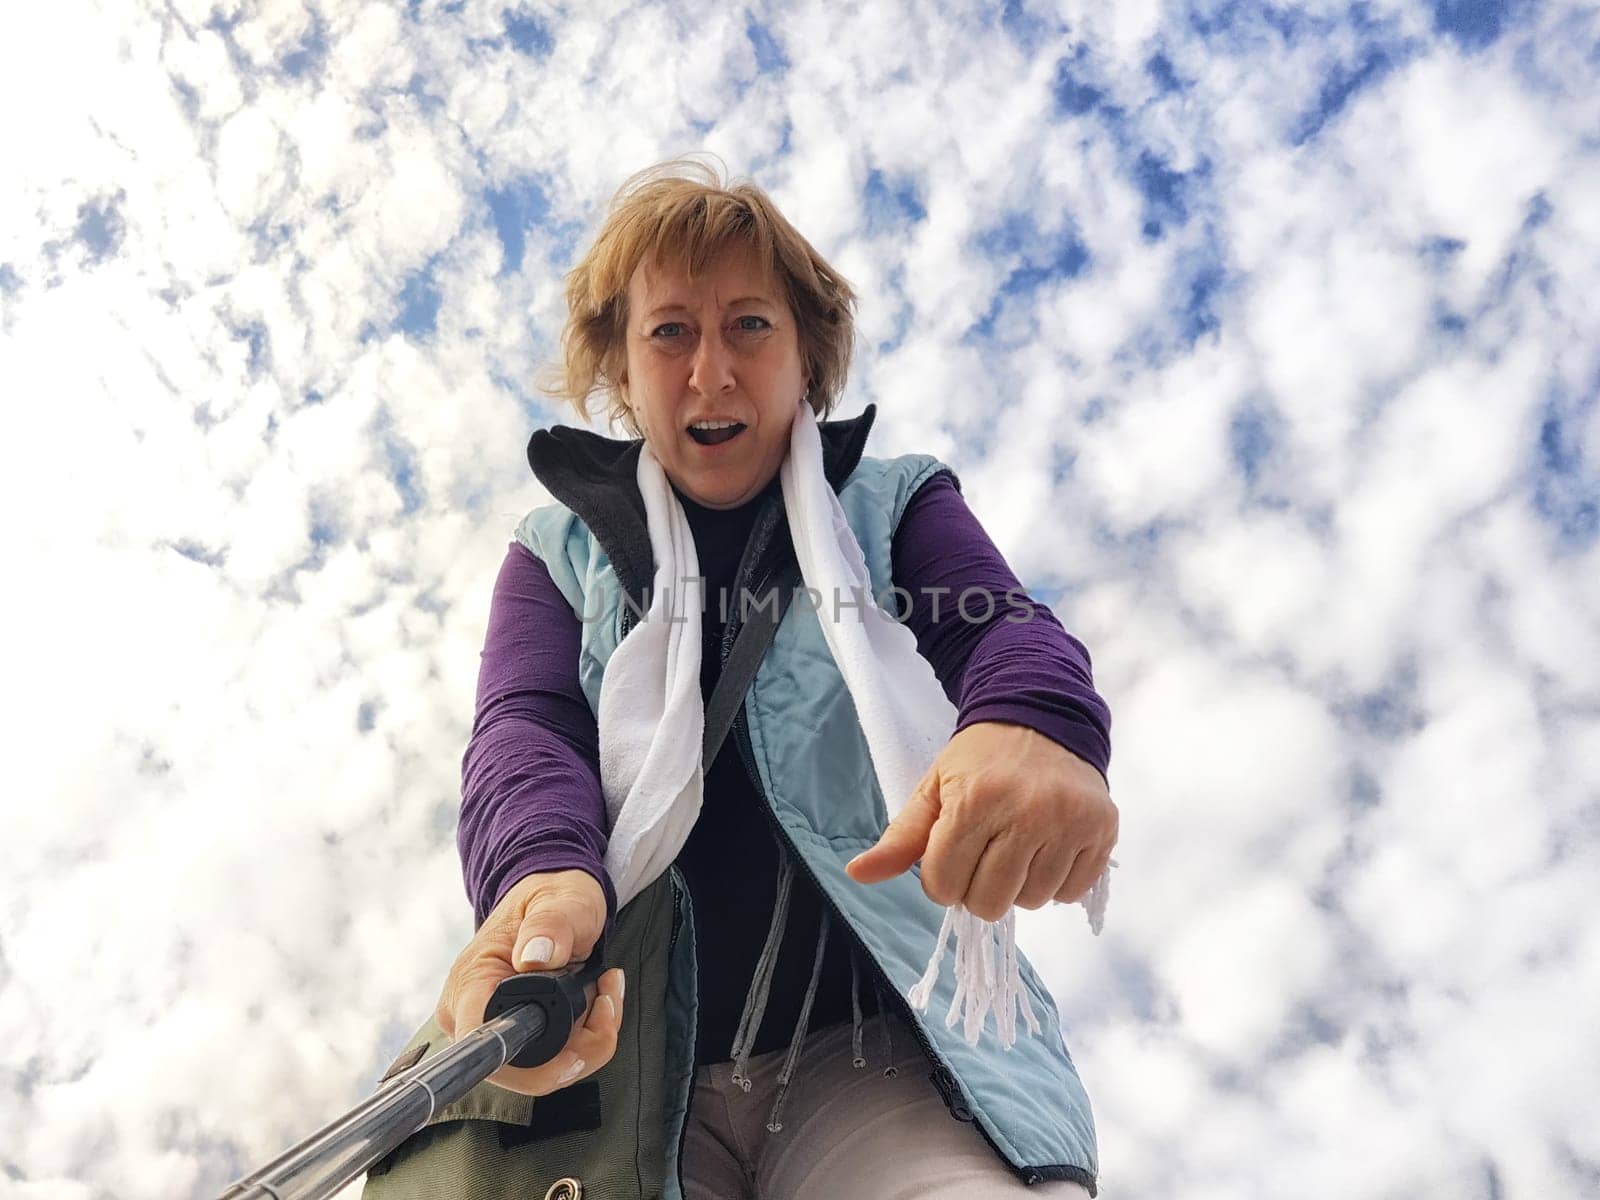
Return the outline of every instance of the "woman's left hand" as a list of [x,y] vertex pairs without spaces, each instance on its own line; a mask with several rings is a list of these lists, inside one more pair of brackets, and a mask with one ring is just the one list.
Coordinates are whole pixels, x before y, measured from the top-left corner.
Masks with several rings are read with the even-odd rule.
[[1013,905],[1035,910],[1054,900],[1069,903],[1083,898],[1105,869],[1118,836],[1119,816],[1103,777],[1094,766],[1030,727],[1004,722],[977,722],[956,733],[941,751],[906,804],[875,845],[848,863],[846,871],[858,883],[877,883],[899,875],[922,859],[922,888],[932,901],[945,907],[961,904],[980,919],[998,922]]

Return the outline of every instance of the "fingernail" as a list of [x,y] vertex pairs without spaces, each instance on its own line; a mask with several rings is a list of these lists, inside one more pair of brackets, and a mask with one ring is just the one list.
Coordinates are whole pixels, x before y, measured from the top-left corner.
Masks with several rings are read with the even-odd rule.
[[583,1060],[577,1059],[567,1068],[563,1072],[558,1079],[559,1084],[568,1082],[577,1076],[584,1068],[585,1064]]
[[608,1010],[607,1017],[610,1020],[616,1020],[617,1012],[616,1006],[611,997],[606,996],[600,997],[606,1005]]
[[618,999],[619,1001],[624,997],[626,983],[625,974],[619,970],[618,975]]
[[523,949],[520,961],[523,965],[530,965],[546,963],[554,954],[554,944],[551,938],[543,936],[532,938]]

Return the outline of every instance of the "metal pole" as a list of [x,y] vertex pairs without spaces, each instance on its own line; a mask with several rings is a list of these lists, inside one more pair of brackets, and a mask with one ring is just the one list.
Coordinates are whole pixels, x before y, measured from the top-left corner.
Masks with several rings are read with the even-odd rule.
[[527,972],[504,979],[487,1005],[487,1021],[444,1050],[386,1081],[371,1097],[226,1190],[219,1200],[326,1200],[421,1129],[434,1114],[453,1103],[502,1066],[533,1067],[549,1061],[563,1048],[577,1019],[586,1011],[595,982],[604,969],[602,948],[598,943],[586,962],[549,972]]

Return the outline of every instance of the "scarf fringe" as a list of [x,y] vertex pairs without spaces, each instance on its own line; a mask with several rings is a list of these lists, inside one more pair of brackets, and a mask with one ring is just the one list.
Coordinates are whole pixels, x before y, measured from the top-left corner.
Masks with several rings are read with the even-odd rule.
[[[1009,1051],[1017,1040],[1016,1009],[1020,1009],[1031,1037],[1038,1035],[1041,1029],[1020,974],[1015,938],[1015,909],[1009,909],[999,922],[985,922],[960,905],[947,908],[928,964],[921,979],[907,991],[907,999],[917,1011],[926,1013],[952,932],[955,938],[954,971],[956,984],[952,1001],[943,1024],[952,1030],[959,1021],[963,1023],[963,1035],[968,1044],[976,1047],[992,1009],[1001,1046]],[[1105,870],[1081,902],[1085,905],[1092,933],[1097,936],[1102,932],[1109,892],[1110,869]],[[1116,859],[1109,859],[1107,868],[1117,866]],[[994,944],[998,932],[999,948]]]

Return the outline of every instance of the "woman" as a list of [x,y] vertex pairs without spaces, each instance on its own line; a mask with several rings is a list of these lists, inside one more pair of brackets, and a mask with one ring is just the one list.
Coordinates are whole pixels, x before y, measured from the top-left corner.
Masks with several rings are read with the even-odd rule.
[[[368,1195],[424,1194],[447,1179],[459,1194],[578,1195],[719,1197],[980,1196],[1010,1194],[1095,1195],[1097,1168],[1092,1117],[1047,992],[1020,961],[1043,1026],[1005,1050],[933,1020],[953,994],[941,980],[925,1017],[903,998],[937,938],[941,905],[997,922],[1013,907],[1082,900],[1102,874],[1118,834],[1107,782],[1109,712],[1093,689],[1086,649],[1025,594],[962,500],[953,472],[926,454],[879,460],[862,454],[875,409],[851,421],[816,422],[835,406],[851,360],[853,292],[755,187],[727,187],[700,164],[678,161],[638,174],[620,189],[593,247],[569,277],[562,393],[587,420],[586,397],[603,386],[627,442],[560,426],[534,434],[529,462],[555,498],[521,523],[496,585],[479,679],[477,715],[464,759],[460,851],[480,927],[447,976],[437,1011],[397,1068],[478,1025],[493,988],[511,973],[586,959],[599,942],[612,968],[563,1052],[540,1068],[504,1068],[373,1174]],[[958,716],[955,731],[889,827],[871,753],[821,626],[841,617],[790,605],[732,730],[700,775],[697,735],[687,834],[661,837],[672,865],[631,883],[621,905],[612,871],[620,828],[605,744],[633,711],[602,699],[665,623],[640,615],[670,611],[668,510],[650,502],[647,479],[664,478],[692,536],[694,579],[679,599],[699,626],[699,703],[710,698],[758,588],[799,553],[783,504],[799,446],[812,444],[875,589],[894,585],[902,619]],[[517,1154],[545,1161],[518,1176]]]

